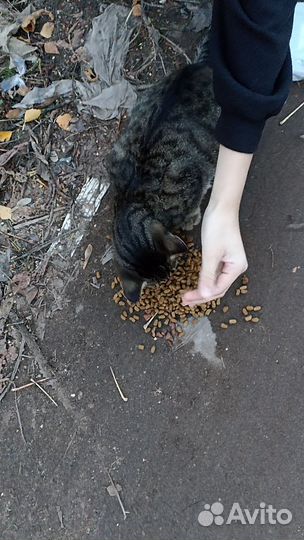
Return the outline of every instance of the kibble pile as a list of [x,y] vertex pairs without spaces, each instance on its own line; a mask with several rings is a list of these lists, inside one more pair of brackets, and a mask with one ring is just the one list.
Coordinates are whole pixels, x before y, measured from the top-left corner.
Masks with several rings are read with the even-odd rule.
[[[171,273],[168,279],[146,286],[143,291],[139,302],[135,304],[130,303],[124,296],[119,278],[115,278],[112,283],[112,289],[120,288],[113,296],[114,302],[123,308],[120,316],[123,321],[129,321],[134,324],[142,318],[144,322],[143,326],[145,333],[149,334],[154,338],[163,338],[172,346],[175,337],[184,335],[184,328],[190,323],[195,324],[199,318],[209,315],[217,309],[221,302],[219,299],[193,307],[182,305],[182,295],[186,291],[197,287],[201,265],[201,252],[190,243],[188,252],[177,259],[175,268]],[[261,311],[261,306],[248,305],[242,309],[243,319],[247,322],[257,323],[259,319],[254,312]],[[227,321],[220,323],[221,329],[226,329],[231,325],[235,325],[238,321],[234,318],[230,318],[228,313],[229,307],[224,305],[222,312],[228,316]],[[245,295],[248,291],[248,277],[243,275],[241,286],[235,292],[236,296]],[[138,345],[139,350],[144,350],[144,345]],[[151,352],[155,353],[155,344],[151,348]]]

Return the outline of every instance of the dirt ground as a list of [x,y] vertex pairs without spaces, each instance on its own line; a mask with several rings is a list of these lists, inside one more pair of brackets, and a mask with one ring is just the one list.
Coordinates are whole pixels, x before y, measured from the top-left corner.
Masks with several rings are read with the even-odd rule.
[[[45,374],[54,377],[44,388],[56,403],[35,387],[8,393],[1,402],[0,504],[0,538],[4,540],[105,539],[109,540],[150,539],[297,540],[304,537],[303,510],[303,324],[304,286],[303,193],[303,114],[301,110],[282,127],[277,122],[303,101],[303,89],[295,84],[280,117],[269,120],[247,184],[241,214],[242,229],[249,259],[249,295],[237,298],[232,289],[225,300],[238,324],[224,332],[220,327],[224,315],[220,309],[210,316],[211,331],[217,342],[216,355],[220,362],[210,359],[204,347],[199,353],[192,343],[171,351],[162,339],[156,342],[156,354],[150,355],[151,338],[143,333],[142,326],[120,321],[120,309],[113,303],[111,286],[114,270],[111,262],[102,266],[101,259],[111,239],[111,192],[107,193],[73,261],[66,261],[60,267],[50,264],[37,282],[34,265],[42,262],[50,240],[56,236],[66,211],[70,208],[87,175],[100,175],[100,157],[114,141],[120,122],[106,123],[78,116],[71,103],[63,107],[77,116],[81,132],[74,132],[72,149],[61,149],[67,138],[49,117],[58,110],[48,111],[34,133],[42,150],[47,127],[54,151],[70,158],[64,171],[52,173],[59,179],[53,192],[37,167],[37,154],[33,149],[10,162],[11,177],[3,183],[6,198],[32,197],[36,201],[29,214],[21,215],[20,221],[41,215],[41,209],[53,219],[40,229],[19,228],[23,241],[14,237],[12,275],[26,272],[31,279],[22,290],[8,291],[5,284],[2,305],[10,306],[4,330],[5,349],[2,378],[9,377],[20,353],[20,365],[14,381],[17,387]],[[253,512],[263,502],[293,513],[289,525],[265,523],[202,526],[197,519],[206,506],[221,500],[225,520],[234,501]],[[170,36],[191,56],[198,38],[186,30],[189,13],[179,2],[169,2],[159,9],[154,23],[168,28],[170,21],[182,21]],[[47,7],[58,14],[57,40],[73,25],[69,17],[82,11],[80,28],[86,33],[91,18],[98,14],[98,2],[51,2]],[[49,69],[50,81],[77,71],[77,64],[55,58]],[[241,321],[241,307],[251,303],[264,306],[260,324],[251,325]],[[140,85],[162,73],[160,60],[150,78],[149,71],[140,76]],[[183,59],[170,49],[162,61],[179,64]],[[86,245],[94,247],[86,269],[81,269]],[[122,400],[112,379],[111,366],[128,401]],[[26,256],[26,239],[41,249]],[[129,61],[131,71],[138,53],[138,47]],[[147,345],[144,351],[137,350],[138,343]],[[11,297],[15,304],[4,304]],[[22,137],[32,136],[26,129]]]

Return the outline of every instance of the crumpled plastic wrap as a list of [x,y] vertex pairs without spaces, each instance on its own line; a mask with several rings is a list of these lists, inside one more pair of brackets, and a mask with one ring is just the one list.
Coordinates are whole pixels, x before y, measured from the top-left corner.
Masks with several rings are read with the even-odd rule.
[[86,51],[89,63],[98,77],[97,82],[78,81],[66,79],[61,81],[57,81],[45,88],[33,88],[16,107],[21,108],[28,108],[38,105],[42,105],[46,100],[75,93],[78,110],[91,114],[100,119],[105,120],[113,119],[119,115],[121,109],[132,109],[136,100],[136,93],[129,82],[123,78],[123,66],[128,50],[131,35],[138,22],[136,18],[129,16],[130,10],[123,6],[111,4],[104,10],[102,14],[92,20],[92,28],[88,35],[84,47]]

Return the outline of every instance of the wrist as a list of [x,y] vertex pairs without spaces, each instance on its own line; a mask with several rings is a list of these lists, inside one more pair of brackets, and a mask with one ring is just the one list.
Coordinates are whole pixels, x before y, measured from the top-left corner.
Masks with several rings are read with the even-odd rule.
[[234,222],[238,221],[239,217],[239,207],[241,206],[234,201],[227,201],[220,198],[220,199],[213,198],[211,197],[205,212],[207,216],[214,215],[218,216],[218,218],[224,220],[228,222]]

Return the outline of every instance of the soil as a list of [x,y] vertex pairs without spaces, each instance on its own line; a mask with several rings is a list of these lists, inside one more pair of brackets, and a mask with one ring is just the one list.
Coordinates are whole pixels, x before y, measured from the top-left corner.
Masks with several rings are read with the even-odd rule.
[[[31,129],[41,150],[51,140],[51,149],[63,158],[63,171],[57,169],[58,159],[44,169],[32,146],[9,162],[0,181],[1,197],[12,206],[21,198],[33,200],[20,210],[20,223],[47,214],[47,222],[10,230],[14,237],[1,235],[1,245],[11,250],[8,282],[3,281],[1,315],[6,320],[0,345],[4,360],[0,375],[5,389],[20,353],[20,365],[13,382],[17,387],[48,376],[50,380],[41,384],[48,396],[35,386],[8,393],[1,402],[0,536],[4,540],[68,540],[191,539],[299,540],[304,537],[303,518],[303,324],[304,284],[303,195],[303,109],[281,127],[277,118],[269,120],[247,184],[241,214],[241,225],[249,260],[249,294],[236,298],[233,287],[225,299],[231,317],[239,322],[223,331],[220,326],[225,317],[220,309],[209,318],[220,364],[213,363],[203,351],[195,352],[192,342],[173,351],[161,339],[156,342],[156,354],[149,353],[152,339],[143,334],[142,326],[121,321],[119,308],[113,303],[111,285],[114,273],[112,262],[102,265],[101,258],[110,243],[112,215],[111,192],[106,195],[85,239],[72,260],[62,260],[61,268],[49,261],[40,277],[36,270],[44,260],[49,241],[55,238],[87,176],[99,174],[105,157],[120,129],[120,120],[107,123],[79,115],[70,101],[47,111]],[[253,512],[262,502],[290,510],[293,520],[287,525],[254,523],[202,527],[197,519],[205,505],[221,500],[225,520],[234,501]],[[188,29],[190,3],[167,1],[157,9],[147,4],[153,23],[192,58],[198,37]],[[92,18],[98,14],[98,2],[62,1],[42,5],[56,13],[56,39],[68,39],[68,32],[77,19],[85,33]],[[68,55],[43,61],[35,79],[45,84],[59,77],[79,74],[79,66]],[[139,36],[127,63],[128,76],[134,76],[136,67],[148,57],[151,48]],[[243,322],[241,308],[250,303],[264,306],[259,325]],[[53,120],[63,110],[77,117],[75,132],[64,134]],[[141,86],[164,75],[160,58],[135,80]],[[303,88],[295,84],[280,119],[303,101]],[[162,59],[168,71],[184,61],[184,57],[164,46]],[[93,248],[91,258],[83,271],[84,251],[89,243]],[[28,125],[20,133],[20,142],[28,142],[32,134]],[[115,385],[110,367],[128,401],[123,401]],[[6,111],[12,106],[5,98],[3,106]],[[136,348],[139,343],[147,345],[143,351]],[[4,151],[13,144],[4,143]]]

